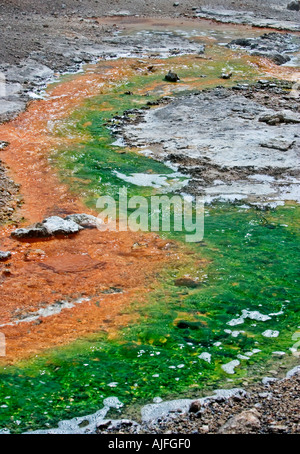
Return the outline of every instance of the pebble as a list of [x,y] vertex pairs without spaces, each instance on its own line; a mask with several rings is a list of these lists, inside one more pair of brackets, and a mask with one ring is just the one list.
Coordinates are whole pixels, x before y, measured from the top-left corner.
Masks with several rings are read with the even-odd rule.
[[0,251],[0,261],[5,261],[11,257],[11,252],[9,251],[3,252],[5,251]]

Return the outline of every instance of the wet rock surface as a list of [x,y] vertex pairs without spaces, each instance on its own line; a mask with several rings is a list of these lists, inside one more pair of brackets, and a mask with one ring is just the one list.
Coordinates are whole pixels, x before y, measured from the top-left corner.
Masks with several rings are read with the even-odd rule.
[[[188,53],[193,54],[203,54],[206,46],[191,41],[185,36],[168,31],[158,31],[142,30],[135,34],[122,33],[122,28],[116,24],[106,25],[96,19],[75,17],[64,19],[55,15],[45,19],[35,15],[29,18],[35,31],[30,32],[26,31],[22,42],[19,31],[13,34],[3,23],[4,37],[7,41],[5,49],[0,52],[0,122],[7,121],[15,117],[24,110],[29,100],[43,98],[46,84],[54,80],[60,73],[79,71],[84,63],[94,63],[100,58],[108,60],[118,58],[152,56],[159,56],[164,58]],[[20,27],[18,15],[10,20],[16,27]],[[13,43],[18,48],[18,52],[10,47]]]
[[[287,8],[287,3],[282,1],[271,1],[267,3],[265,1],[264,3],[256,1],[257,2],[245,2],[241,5],[234,3],[234,7],[232,3],[225,6],[224,3],[219,5],[213,4],[209,7],[207,4],[202,7],[194,9],[194,17],[212,19],[224,23],[230,23],[250,25],[258,27],[274,28],[280,30],[300,31],[300,27],[295,17],[292,17],[291,10]],[[241,9],[233,9],[238,7],[239,5]]]
[[271,33],[264,34],[258,38],[238,39],[231,41],[228,45],[229,48],[244,48],[252,55],[263,56],[269,58],[276,64],[281,65],[289,61],[292,58],[287,54],[294,52],[298,52],[300,49],[300,38],[289,34],[281,34],[273,32]]
[[[299,150],[300,144],[298,131],[299,113],[299,105],[291,90],[292,84],[282,82],[276,83],[262,80],[253,86],[236,86],[232,89],[218,88],[193,95],[178,97],[162,107],[154,108],[142,114],[138,122],[134,119],[123,126],[123,132],[126,142],[132,145],[150,150],[155,158],[177,166],[179,171],[187,175],[189,182],[184,188],[184,192],[194,195],[205,195],[207,201],[219,198],[234,200],[246,199],[253,202],[265,200],[299,200],[298,187],[300,174],[299,161]],[[186,134],[187,121],[189,126]]]
[[117,55],[132,56],[137,57],[149,54],[153,56],[158,56],[167,57],[175,55],[182,55],[187,53],[194,54],[203,54],[206,46],[191,42],[187,37],[178,35],[170,31],[158,31],[142,30],[133,36],[115,33],[113,37],[108,37],[103,39],[103,47],[102,56],[113,56],[115,51]]

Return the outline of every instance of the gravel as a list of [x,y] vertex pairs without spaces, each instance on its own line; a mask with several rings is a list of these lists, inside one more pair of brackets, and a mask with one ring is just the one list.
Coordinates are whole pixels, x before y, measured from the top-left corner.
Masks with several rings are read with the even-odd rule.
[[190,411],[183,414],[174,412],[150,422],[138,425],[134,422],[114,423],[108,421],[98,427],[97,433],[140,434],[205,434],[228,433],[259,434],[293,434],[300,433],[300,371],[291,377],[274,381],[264,380],[265,384],[258,384],[245,394],[240,394],[226,400],[222,399],[210,401],[199,408],[194,402],[190,407]]

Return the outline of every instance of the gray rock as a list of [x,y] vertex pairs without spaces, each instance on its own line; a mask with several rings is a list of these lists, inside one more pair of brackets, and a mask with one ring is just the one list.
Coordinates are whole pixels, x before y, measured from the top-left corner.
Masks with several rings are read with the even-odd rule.
[[196,11],[194,17],[198,17],[208,19],[213,19],[223,23],[246,24],[258,27],[270,28],[275,29],[281,30],[300,31],[299,21],[283,20],[278,19],[274,17],[263,17],[257,14],[252,11],[240,10],[232,10],[212,8],[206,8],[202,7],[202,8]]
[[64,219],[58,216],[52,216],[43,220],[41,223],[37,223],[33,225],[26,228],[20,228],[11,233],[11,236],[17,239],[30,238],[49,237],[57,235],[67,235],[77,233],[85,228],[96,228],[100,221],[94,216],[83,213],[78,214],[72,214],[65,217]]
[[175,285],[181,287],[181,286],[185,287],[194,288],[199,287],[201,284],[202,283],[198,281],[200,280],[196,280],[189,277],[181,277],[183,278],[179,278],[174,281]]
[[78,232],[84,228],[79,225],[71,220],[65,220],[57,216],[53,216],[46,219],[41,223],[37,223],[27,228],[20,228],[11,233],[11,237],[18,239],[32,238],[49,237],[60,234],[65,235],[73,234]]
[[1,99],[0,106],[0,122],[8,121],[16,116],[25,109],[26,104],[24,101],[18,100],[14,101],[14,100]]
[[277,381],[278,381],[278,379],[274,377],[264,377],[262,380],[262,384],[267,385],[271,384],[269,383],[273,383]]
[[291,2],[287,5],[287,9],[290,10],[295,11],[299,11],[300,9],[300,2],[297,0],[295,0]]
[[27,228],[19,228],[12,232],[11,236],[16,239],[35,238],[47,237],[49,234],[46,228],[41,224],[43,223],[37,223]]
[[66,234],[70,234],[77,233],[84,228],[81,227],[81,226],[72,220],[66,220],[61,218],[57,216],[53,216],[48,218],[43,221],[43,227],[45,227],[49,235]]
[[281,123],[291,124],[295,124],[300,123],[300,117],[295,114],[288,112],[282,111],[284,112],[278,112],[264,115],[258,118],[260,122],[264,122],[270,125],[275,125]]
[[272,423],[269,426],[269,428],[270,432],[279,433],[283,433],[287,431],[288,430],[288,426],[282,424]]
[[5,95],[6,97],[10,96],[14,96],[19,94],[22,93],[23,89],[22,85],[19,83],[6,83],[5,88]]
[[64,218],[66,220],[70,220],[74,222],[82,227],[87,228],[93,228],[97,227],[97,223],[99,223],[99,221],[96,216],[85,214],[86,213],[82,213],[80,214],[73,214],[69,215]]
[[5,148],[9,145],[9,143],[5,141],[0,141],[0,150],[4,149]]
[[264,399],[266,398],[270,398],[274,395],[272,393],[268,392],[260,392],[262,393],[258,393],[258,395],[259,397]]
[[286,377],[286,378],[290,378],[297,374],[300,374],[300,365],[295,367],[294,368],[287,372]]
[[[117,397],[112,396],[104,399],[103,402],[103,407],[94,413],[85,416],[75,417],[69,420],[63,420],[58,423],[58,427],[54,428],[38,430],[34,431],[24,432],[24,434],[89,434],[96,433],[96,429],[104,422],[107,421],[106,416],[111,407],[117,409],[123,406]],[[110,422],[115,423],[115,420]]]
[[5,72],[5,76],[7,81],[17,83],[24,83],[30,82],[36,85],[44,84],[46,80],[48,80],[54,75],[54,71],[47,66],[40,63],[33,59],[29,58],[21,61],[19,65],[15,66],[10,66]]
[[11,252],[7,251],[8,252],[0,251],[0,261],[4,261],[10,258],[11,256]]
[[260,419],[259,420],[260,415],[256,408],[252,408],[254,409],[244,411],[239,414],[232,417],[219,429],[218,433],[223,434],[235,434],[248,433],[252,431],[260,428],[261,424]]
[[269,58],[275,63],[278,65],[282,65],[290,61],[290,57],[286,55],[283,55],[279,53],[274,52],[276,53],[271,53],[269,54]]
[[[188,413],[190,409],[192,404],[195,405],[195,399],[180,399],[178,400],[166,401],[156,404],[149,404],[144,406],[141,410],[142,421],[148,422],[167,415],[171,412]],[[233,388],[231,389],[219,389],[214,391],[214,395],[205,397],[198,399],[198,408],[201,408],[202,406],[211,402],[219,401],[221,399],[227,400],[228,399],[235,396],[245,396],[247,395],[246,391],[241,388]]]
[[295,142],[296,141],[288,141],[281,139],[271,139],[269,140],[261,143],[262,148],[263,147],[270,148],[282,151],[286,151],[290,148],[292,147]]

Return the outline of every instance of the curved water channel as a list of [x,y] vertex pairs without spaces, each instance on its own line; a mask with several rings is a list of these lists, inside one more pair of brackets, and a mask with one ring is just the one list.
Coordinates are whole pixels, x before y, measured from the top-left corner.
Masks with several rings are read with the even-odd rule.
[[[114,415],[138,417],[142,405],[163,399],[201,396],[218,387],[248,386],[265,375],[282,373],[285,367],[297,364],[294,343],[300,328],[297,265],[299,254],[299,205],[289,196],[259,210],[252,193],[251,202],[246,197],[208,200],[204,214],[204,239],[195,243],[185,243],[185,232],[129,232],[85,230],[73,237],[19,242],[9,237],[15,226],[7,225],[1,229],[2,247],[12,252],[12,258],[1,278],[1,330],[6,340],[6,356],[1,358],[0,427],[16,432],[55,427],[59,421],[92,413],[107,406],[108,398],[114,397]],[[16,119],[0,126],[1,138],[11,144],[2,151],[2,158],[21,187],[24,202],[20,210],[23,226],[40,221],[47,216],[86,212],[95,215],[97,199],[104,194],[117,198],[120,188],[126,188],[129,196],[142,196],[187,194],[191,175],[162,157],[153,137],[147,139],[147,119],[142,114],[150,115],[175,101],[178,112],[188,96],[199,96],[199,92],[222,85],[225,90],[237,84],[251,84],[261,79],[298,80],[297,55],[292,60],[292,65],[277,66],[268,59],[225,47],[234,38],[260,36],[264,30],[247,27],[178,21],[174,23],[124,18],[116,29],[115,37],[105,43],[102,60],[84,67],[76,74],[66,74],[55,81]],[[174,85],[163,78],[170,69],[180,74],[180,80]],[[143,141],[130,141],[130,134],[137,129]],[[233,77],[222,80],[221,74],[230,72]],[[185,140],[192,133],[186,122]],[[124,133],[124,111],[127,129]]]

